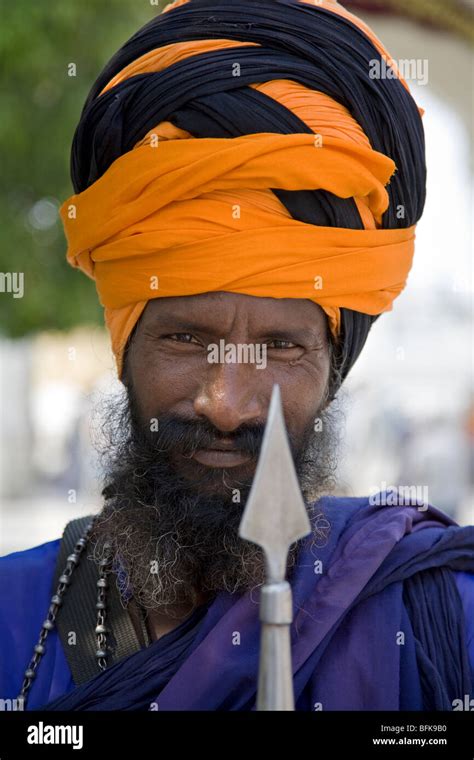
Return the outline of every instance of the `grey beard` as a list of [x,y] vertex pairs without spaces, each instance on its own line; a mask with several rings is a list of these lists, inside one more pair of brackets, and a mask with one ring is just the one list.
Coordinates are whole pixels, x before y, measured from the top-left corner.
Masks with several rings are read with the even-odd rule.
[[[231,470],[203,472],[192,483],[177,473],[162,442],[143,433],[132,391],[128,396],[103,402],[101,412],[105,437],[101,453],[105,473],[104,506],[97,519],[91,542],[93,558],[97,561],[111,553],[115,569],[122,568],[116,579],[124,602],[133,597],[143,608],[159,610],[173,616],[175,607],[189,606],[192,611],[203,595],[212,596],[219,592],[242,593],[259,587],[265,580],[265,564],[262,549],[238,536],[238,530],[252,481],[237,481]],[[319,414],[321,428],[319,432],[310,431],[298,450],[293,450],[296,469],[313,528],[313,540],[318,544],[327,531],[328,525],[317,503],[320,496],[331,491],[334,485],[339,437],[339,411],[334,403]],[[300,542],[290,548],[287,569],[289,575],[295,564]],[[205,487],[217,483],[220,488],[214,493]]]

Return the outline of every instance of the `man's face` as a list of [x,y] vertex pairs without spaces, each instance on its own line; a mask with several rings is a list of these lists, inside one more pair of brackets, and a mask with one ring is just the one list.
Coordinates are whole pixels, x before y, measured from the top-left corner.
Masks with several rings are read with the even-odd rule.
[[224,292],[215,292],[187,297],[158,298],[149,302],[138,326],[128,354],[126,383],[132,386],[138,413],[143,426],[154,430],[154,421],[166,415],[197,423],[204,423],[209,432],[204,445],[190,456],[173,455],[173,463],[178,473],[195,480],[207,470],[207,480],[218,486],[224,470],[233,478],[247,477],[253,473],[256,463],[255,451],[242,450],[238,432],[245,428],[264,428],[274,383],[280,387],[285,420],[294,450],[301,446],[325,400],[330,368],[326,318],[321,308],[309,300],[262,298]]
[[[112,433],[105,447],[106,473],[105,503],[96,530],[98,556],[107,543],[126,572],[128,588],[144,607],[169,609],[179,603],[196,604],[198,592],[243,591],[264,582],[264,559],[260,547],[239,538],[239,526],[250,489],[263,437],[273,386],[279,384],[291,448],[303,493],[309,502],[327,490],[334,472],[334,428],[330,410],[325,410],[330,369],[330,358],[325,315],[317,305],[305,300],[259,298],[221,292],[194,296],[157,299],[148,304],[132,338],[124,366],[125,399],[112,402],[106,427]],[[287,562],[290,568],[296,554],[295,544]],[[217,345],[225,353],[212,354]],[[321,427],[315,428],[315,418],[321,419]]]

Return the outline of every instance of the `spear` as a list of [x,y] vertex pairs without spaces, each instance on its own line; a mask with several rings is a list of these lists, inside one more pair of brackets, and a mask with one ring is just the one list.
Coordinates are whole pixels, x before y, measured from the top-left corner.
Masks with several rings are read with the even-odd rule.
[[292,588],[285,578],[289,547],[297,540],[308,534],[311,528],[297,477],[289,444],[283,413],[279,386],[274,384],[262,446],[254,478],[239,529],[240,537],[259,545],[263,550],[265,559],[266,581],[260,591],[260,609],[261,633],[257,701],[257,711],[288,710],[294,710],[294,696],[291,654],[290,627],[292,620]]

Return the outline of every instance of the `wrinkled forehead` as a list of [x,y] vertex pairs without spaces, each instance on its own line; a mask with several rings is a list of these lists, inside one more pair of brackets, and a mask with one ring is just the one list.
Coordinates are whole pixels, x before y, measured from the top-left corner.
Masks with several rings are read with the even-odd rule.
[[328,323],[325,313],[317,303],[306,299],[260,297],[221,291],[188,296],[168,297],[149,301],[140,320],[141,326],[153,326],[162,327],[175,325],[176,329],[195,326],[214,332],[229,332],[234,329],[243,329],[256,333],[274,330],[285,331],[312,331],[315,336],[327,333]]

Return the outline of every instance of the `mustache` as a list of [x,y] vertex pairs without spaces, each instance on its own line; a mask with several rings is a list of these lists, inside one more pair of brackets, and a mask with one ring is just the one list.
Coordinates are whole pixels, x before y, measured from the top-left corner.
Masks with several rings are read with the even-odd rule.
[[[154,418],[156,420],[154,428],[143,424],[143,422],[139,425],[140,432],[155,453],[178,453],[186,457],[190,457],[199,449],[204,448],[208,449],[219,445],[220,441],[224,440],[253,458],[257,458],[261,447],[265,430],[265,424],[258,423],[244,424],[231,433],[224,433],[216,428],[208,421],[203,419],[192,420],[169,414],[165,414]],[[136,430],[139,426],[135,423]]]

